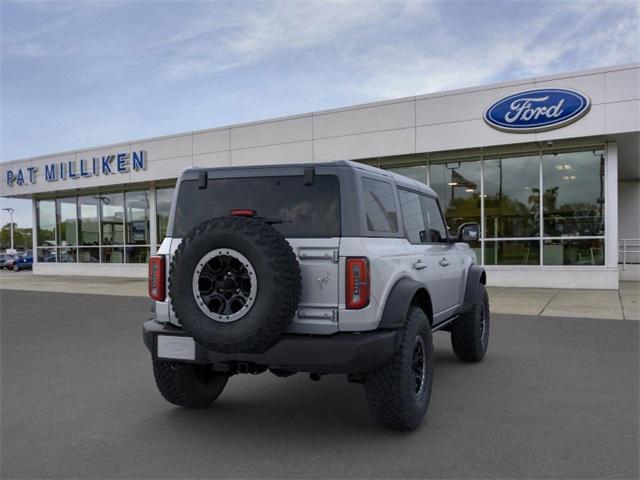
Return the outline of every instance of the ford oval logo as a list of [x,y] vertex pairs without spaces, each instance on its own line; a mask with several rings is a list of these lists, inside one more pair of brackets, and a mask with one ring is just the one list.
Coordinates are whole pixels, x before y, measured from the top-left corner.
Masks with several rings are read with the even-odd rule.
[[552,129],[561,127],[577,120],[587,113],[591,105],[590,100],[587,96],[575,90],[563,89],[536,89],[522,92],[506,97],[498,101],[486,110],[484,118],[489,125],[497,129],[510,132],[523,132],[527,133]]

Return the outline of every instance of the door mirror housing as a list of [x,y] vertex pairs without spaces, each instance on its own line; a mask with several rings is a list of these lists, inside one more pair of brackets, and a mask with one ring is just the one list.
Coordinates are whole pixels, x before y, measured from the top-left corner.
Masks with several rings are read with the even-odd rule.
[[478,241],[480,238],[480,225],[477,223],[471,222],[469,223],[465,223],[459,226],[458,231],[458,241],[467,243],[469,242]]

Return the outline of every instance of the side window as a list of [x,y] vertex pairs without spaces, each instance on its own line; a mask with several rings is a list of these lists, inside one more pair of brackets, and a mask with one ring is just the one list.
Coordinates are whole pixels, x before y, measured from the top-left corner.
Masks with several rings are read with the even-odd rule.
[[431,197],[421,195],[422,208],[424,216],[424,220],[427,226],[427,241],[431,243],[443,243],[448,241],[448,237],[446,227],[440,210],[437,201]]
[[423,215],[420,198],[418,194],[405,190],[399,189],[399,196],[400,200],[402,217],[408,239],[410,243],[415,244],[425,243],[427,239],[425,223],[425,218]]
[[394,233],[398,231],[398,227],[397,214],[393,194],[393,190],[390,184],[385,182],[362,177],[362,185],[364,196],[366,220],[368,230],[373,232]]

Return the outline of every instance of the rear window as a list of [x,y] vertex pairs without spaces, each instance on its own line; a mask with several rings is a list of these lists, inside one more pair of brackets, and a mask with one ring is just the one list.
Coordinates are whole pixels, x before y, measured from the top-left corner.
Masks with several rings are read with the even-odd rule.
[[366,221],[368,230],[372,232],[393,233],[398,232],[398,222],[393,191],[391,185],[385,182],[362,177],[362,184],[365,206]]
[[177,238],[184,237],[192,228],[212,218],[226,216],[234,209],[249,209],[257,212],[257,216],[269,219],[278,219],[284,222],[272,225],[286,237],[327,237],[340,236],[340,191],[338,178],[333,175],[316,175],[313,185],[305,185],[303,176],[268,177],[209,179],[207,189],[199,189],[197,180],[188,180],[181,183],[177,202],[172,235]]

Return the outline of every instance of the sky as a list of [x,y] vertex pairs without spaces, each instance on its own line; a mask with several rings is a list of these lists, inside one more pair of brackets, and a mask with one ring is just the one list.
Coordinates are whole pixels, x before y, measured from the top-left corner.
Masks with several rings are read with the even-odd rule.
[[[0,162],[87,147],[387,99],[595,67],[640,61],[640,1],[375,1],[147,1],[1,1],[0,6],[1,23],[0,102]],[[30,202],[2,199],[2,207],[14,207],[19,225],[31,225]],[[8,213],[0,210],[0,225],[8,222]]]

